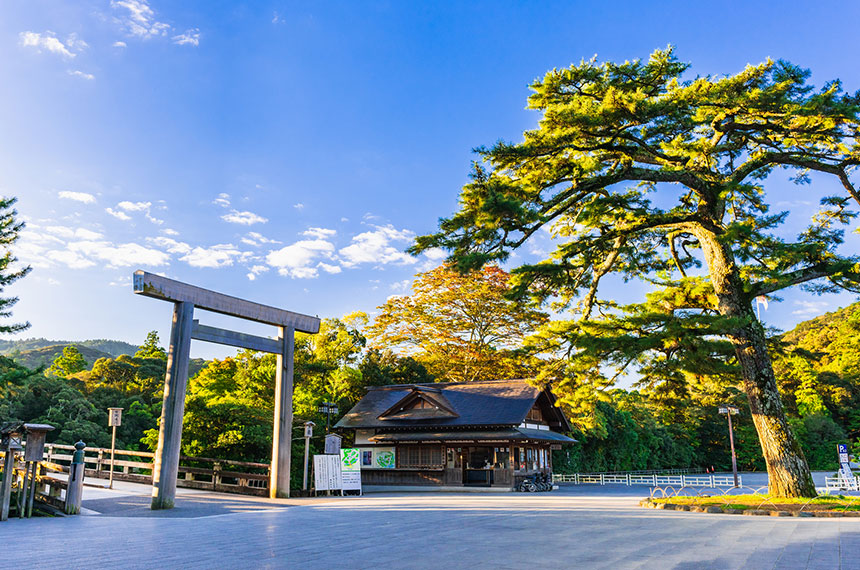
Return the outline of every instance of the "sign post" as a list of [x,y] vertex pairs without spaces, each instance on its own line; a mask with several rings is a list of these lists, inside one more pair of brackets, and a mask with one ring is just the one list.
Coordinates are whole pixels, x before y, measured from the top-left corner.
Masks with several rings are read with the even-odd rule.
[[124,408],[114,407],[108,408],[109,414],[109,427],[112,427],[111,459],[110,464],[109,484],[108,488],[112,490],[113,484],[114,470],[115,450],[116,430],[121,424],[122,412]]
[[316,425],[311,421],[305,421],[304,426],[305,452],[304,457],[303,482],[302,490],[307,490],[308,474],[309,448],[309,444],[310,440],[313,435],[313,427]]
[[839,476],[843,481],[844,487],[849,490],[858,490],[858,483],[856,478],[851,470],[847,444],[837,444],[837,449],[840,465]]
[[719,407],[719,413],[727,416],[730,441],[733,474],[734,480],[734,486],[735,488],[739,487],[737,468],[737,463],[733,437],[733,429],[731,416],[738,414],[740,410],[736,406],[730,405],[724,405]]

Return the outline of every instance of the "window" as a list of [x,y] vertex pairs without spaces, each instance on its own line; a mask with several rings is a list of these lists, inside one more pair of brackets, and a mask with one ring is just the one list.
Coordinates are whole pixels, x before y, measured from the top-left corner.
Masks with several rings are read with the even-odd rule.
[[442,455],[442,447],[434,445],[414,445],[410,446],[398,446],[397,451],[397,467],[408,468],[439,468],[444,466]]

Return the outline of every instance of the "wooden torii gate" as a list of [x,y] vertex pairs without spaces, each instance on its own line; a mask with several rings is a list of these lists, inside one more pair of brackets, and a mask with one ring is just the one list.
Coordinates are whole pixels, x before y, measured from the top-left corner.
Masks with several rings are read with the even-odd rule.
[[[164,396],[157,448],[153,468],[153,485],[151,509],[173,509],[178,472],[191,340],[200,340],[277,354],[273,442],[269,489],[271,498],[288,497],[290,484],[290,453],[291,449],[294,335],[296,331],[314,334],[319,332],[320,318],[292,312],[248,301],[138,270],[133,275],[134,293],[175,303],[174,308],[164,388]],[[193,317],[194,307],[278,327],[278,339],[262,337],[201,325]]]

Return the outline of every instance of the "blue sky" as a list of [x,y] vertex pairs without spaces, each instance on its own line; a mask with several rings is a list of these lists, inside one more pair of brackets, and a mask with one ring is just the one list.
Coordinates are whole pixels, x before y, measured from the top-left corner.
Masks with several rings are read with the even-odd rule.
[[[249,299],[323,317],[373,310],[390,295],[403,292],[415,273],[437,265],[438,254],[413,258],[402,253],[414,235],[434,231],[438,218],[452,213],[476,146],[502,139],[520,140],[522,131],[535,125],[538,115],[524,110],[529,83],[547,70],[597,55],[600,59],[631,60],[672,43],[697,74],[727,74],[771,56],[812,68],[814,83],[840,77],[849,91],[860,89],[856,37],[860,8],[851,3],[803,2],[723,2],[716,8],[696,2],[171,2],[156,0],[77,1],[7,0],[0,8],[0,193],[19,197],[18,210],[29,226],[15,252],[35,270],[9,291],[21,297],[14,316],[33,325],[23,336],[75,339],[105,337],[140,342],[151,328],[168,338],[170,306],[131,294],[131,272],[140,268]],[[849,294],[816,298],[794,291],[767,311],[767,322],[783,327],[853,301]],[[778,203],[801,214],[812,207],[804,190],[777,183]],[[195,344],[195,356],[223,355],[223,350]],[[537,242],[512,261],[516,263],[548,245]],[[225,327],[227,320],[214,316],[200,320]],[[271,332],[233,323],[238,330]]]

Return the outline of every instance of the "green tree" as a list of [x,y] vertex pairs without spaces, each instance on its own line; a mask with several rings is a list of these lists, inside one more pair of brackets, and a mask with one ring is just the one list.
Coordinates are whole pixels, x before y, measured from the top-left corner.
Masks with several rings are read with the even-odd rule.
[[[3,254],[0,258],[0,294],[8,286],[28,274],[31,270],[30,266],[14,269],[12,268],[18,259],[12,255],[10,247],[19,239],[19,234],[25,224],[17,220],[18,212],[12,207],[18,199],[13,198],[0,198],[0,246],[3,250]],[[18,297],[0,298],[0,317],[11,317],[11,307],[18,301]],[[13,333],[29,328],[29,322],[21,323],[0,325],[0,332]]]
[[[506,257],[542,228],[550,228],[558,247],[544,262],[520,267],[513,272],[518,293],[530,291],[539,302],[555,297],[560,307],[576,309],[576,318],[547,327],[541,340],[546,349],[569,354],[568,365],[549,370],[563,396],[583,383],[607,383],[606,366],[672,375],[684,370],[708,372],[719,362],[739,370],[768,470],[771,494],[782,496],[812,496],[815,490],[806,460],[786,418],[762,327],[753,310],[753,300],[799,284],[816,293],[846,288],[857,291],[858,258],[839,255],[844,226],[856,215],[848,209],[852,198],[860,204],[860,196],[850,179],[850,170],[860,162],[857,137],[860,97],[844,94],[837,80],[816,91],[807,82],[809,72],[782,61],[750,66],[734,76],[684,79],[689,65],[678,61],[670,49],[655,52],[647,62],[599,63],[594,60],[551,72],[533,84],[528,107],[541,113],[540,123],[520,144],[501,143],[479,150],[485,164],[475,164],[472,182],[462,189],[460,212],[440,223],[440,233],[418,238],[412,252],[443,246],[460,269],[469,270]],[[811,174],[834,177],[848,194],[825,197],[806,229],[791,241],[778,231],[788,213],[770,213],[764,186],[771,172],[781,168],[794,170],[796,183],[812,183]],[[655,290],[644,303],[624,306],[598,295],[610,275],[647,281]]]
[[167,354],[164,348],[160,347],[160,340],[156,331],[153,330],[147,333],[146,339],[144,343],[134,355],[137,358],[155,358],[165,360],[167,359]]
[[515,350],[521,346],[524,338],[547,320],[547,314],[506,298],[511,290],[506,271],[492,265],[462,274],[445,265],[416,276],[411,295],[393,297],[380,307],[381,312],[366,331],[373,346],[398,352],[418,360],[438,381],[466,381],[521,377],[528,373],[522,363],[523,358]]
[[74,346],[65,346],[61,355],[56,358],[46,372],[61,377],[67,377],[87,369],[88,364],[78,349]]

